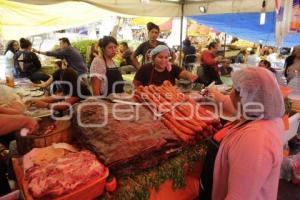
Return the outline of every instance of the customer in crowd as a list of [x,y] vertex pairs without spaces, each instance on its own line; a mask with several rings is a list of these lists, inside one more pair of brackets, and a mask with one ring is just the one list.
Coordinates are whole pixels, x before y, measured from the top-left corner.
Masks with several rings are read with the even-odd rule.
[[195,82],[198,78],[198,77],[174,64],[171,64],[169,61],[170,52],[168,47],[164,45],[158,45],[152,50],[150,54],[152,59],[152,63],[149,63],[144,65],[139,69],[135,75],[133,82],[133,83],[136,87],[140,85],[146,86],[152,84],[157,85],[161,85],[165,80],[169,80],[174,86],[175,82],[175,79],[180,79],[180,78],[188,80],[192,82]]
[[247,60],[247,64],[250,66],[257,66],[257,64],[260,60],[260,58],[256,55],[254,50],[253,49],[250,51],[250,55],[248,55]]
[[202,64],[204,77],[205,79],[203,80],[205,85],[208,85],[214,81],[215,81],[216,84],[222,84],[222,82],[219,75],[218,64],[222,62],[223,61],[223,57],[221,56],[217,56],[217,52],[218,52],[220,48],[220,44],[216,42],[211,42],[208,46],[208,50],[203,51],[201,56],[201,60]]
[[[56,61],[55,64],[56,65],[55,68],[56,68],[53,74],[51,75],[50,76],[48,80],[42,83],[37,84],[33,84],[33,86],[40,87],[45,89],[49,89],[49,87],[52,83],[56,81],[60,81],[61,77],[62,71],[67,68],[68,65],[65,60],[58,60],[60,61]],[[56,84],[54,91],[55,92],[56,92],[58,88]]]
[[297,71],[299,75],[300,71],[300,46],[296,46],[293,51],[291,55],[290,56],[286,58],[285,67],[285,69],[284,73],[286,77],[288,82],[296,75],[296,71]]
[[61,59],[65,59],[70,67],[72,68],[80,75],[87,73],[87,68],[82,57],[78,51],[79,50],[77,50],[71,46],[71,44],[68,38],[60,38],[59,40],[60,48],[56,50],[52,51],[43,52],[41,51],[34,50],[34,52],[48,56],[52,56]]
[[93,60],[96,56],[99,56],[100,52],[98,42],[97,42],[95,43],[91,46],[91,47],[90,51],[88,65],[90,69],[91,64]]
[[133,65],[133,63],[131,59],[131,56],[133,52],[132,52],[128,46],[127,42],[121,42],[119,45],[119,49],[122,57],[122,61],[120,65],[120,66]]
[[246,51],[247,50],[244,49],[240,50],[240,51],[236,58],[235,59],[235,63],[245,63],[246,59]]
[[19,45],[18,41],[14,40],[12,40],[8,42],[6,49],[4,53],[5,56],[4,57],[5,71],[9,73],[15,74],[14,65],[14,57],[15,53],[19,50]]
[[[118,93],[123,92],[123,80],[121,72],[118,70],[117,66],[113,60],[114,56],[116,55],[118,42],[117,44],[116,39],[110,36],[105,36],[99,40],[99,44],[101,51],[101,56],[95,57],[91,65],[90,71],[91,75],[91,80],[93,95],[97,96],[105,94],[108,95],[113,92]],[[119,84],[115,83],[119,82]]]
[[195,63],[196,59],[196,48],[192,45],[190,40],[188,39],[190,38],[186,38],[183,42],[183,65],[187,70],[191,70],[189,66],[190,63]]
[[14,91],[12,88],[4,85],[0,85],[0,196],[4,195],[10,192],[10,186],[9,188],[6,172],[7,174],[7,163],[10,163],[8,157],[8,151],[9,143],[13,140],[15,140],[15,134],[12,132],[22,129],[20,128],[25,128],[29,129],[29,134],[33,132],[36,128],[37,122],[31,118],[22,115],[26,109],[26,107],[23,103],[18,95]]
[[290,48],[291,53],[290,51],[290,55],[287,56],[285,60],[284,67],[285,69],[284,74],[286,78],[287,76],[287,71],[288,67],[292,65],[295,57],[295,50],[298,48],[300,48],[300,46],[296,46],[291,49]]
[[283,153],[283,145],[282,136],[284,132],[284,126],[281,118],[284,113],[284,104],[279,87],[273,75],[269,70],[258,67],[256,68],[247,68],[234,72],[232,76],[233,84],[233,89],[228,96],[220,94],[215,88],[208,89],[216,101],[223,104],[223,108],[230,112],[236,116],[236,121],[226,125],[224,129],[215,135],[214,139],[221,143],[214,163],[212,200],[235,199],[276,199],[277,195],[280,171]]
[[258,67],[262,67],[267,69],[271,71],[275,76],[276,74],[276,70],[275,69],[271,67],[271,63],[267,60],[261,60],[258,65]]
[[134,63],[133,63],[131,58],[133,53],[129,47],[128,46],[127,42],[121,42],[119,45],[119,51],[121,55],[120,72],[121,70],[122,74],[128,74],[134,72],[136,72],[136,68],[134,67]]
[[8,151],[9,143],[13,140],[15,140],[15,134],[8,134],[20,129],[25,128],[29,129],[29,133],[33,132],[36,127],[37,122],[31,118],[22,115],[26,109],[26,107],[23,103],[18,95],[14,91],[12,88],[5,85],[0,85],[0,196],[4,195],[10,192],[10,188],[8,184],[7,177],[6,172],[7,174],[7,163],[11,164],[8,158]]
[[40,81],[44,81],[48,80],[49,76],[45,73],[41,72],[41,63],[39,59],[36,54],[32,51],[32,44],[29,40],[22,38],[20,40],[20,44],[21,50],[15,53],[14,60],[14,64],[16,75],[16,77],[20,78],[24,78],[24,77],[28,78],[34,83],[39,83]]
[[265,46],[263,46],[260,50],[260,57],[263,59],[268,59],[266,58],[270,55],[270,51],[269,47]]
[[271,63],[271,65],[272,67],[272,63],[276,63],[277,61],[278,56],[277,51],[277,49],[275,48],[269,48],[269,54],[266,59],[267,60]]
[[[160,33],[160,29],[159,26],[151,22],[150,21],[147,25],[148,35],[148,41],[145,42],[139,45],[138,47],[132,55],[132,60],[133,64],[137,69],[141,67],[140,66],[151,62],[151,58],[150,53],[152,49],[159,45],[166,45],[165,43],[157,40]],[[175,53],[170,51],[171,53],[171,57],[172,57],[170,61],[173,62],[174,62],[176,58]],[[139,56],[142,55],[142,61],[141,65],[138,61],[137,58]]]
[[30,134],[36,130],[38,126],[38,124],[36,120],[32,118],[21,115],[17,115],[1,114],[0,112],[0,197],[7,194],[7,193],[12,192],[11,191],[6,174],[8,169],[7,164],[9,157],[9,153],[8,149],[9,141],[7,136],[14,136],[13,132],[21,129],[24,128],[28,129],[28,134]]
[[[58,83],[60,88],[62,92],[59,94],[51,95],[51,96],[40,99],[27,101],[26,103],[29,106],[33,105],[39,108],[48,108],[48,109],[52,108],[59,111],[66,110],[69,108],[69,105],[73,105],[79,101],[84,99],[91,95],[91,94],[86,84],[82,81],[78,80],[78,75],[76,71],[70,68],[69,68],[61,70],[60,73],[60,81],[64,81],[61,83]],[[79,87],[78,85],[78,81],[80,81]],[[64,82],[66,82],[70,84],[65,84]],[[62,98],[57,98],[57,96],[59,96]],[[56,105],[53,104],[56,103]]]
[[220,73],[222,76],[226,76],[230,75],[233,69],[230,65],[231,63],[232,62],[228,59],[229,60],[225,60],[222,64],[221,68],[219,69]]

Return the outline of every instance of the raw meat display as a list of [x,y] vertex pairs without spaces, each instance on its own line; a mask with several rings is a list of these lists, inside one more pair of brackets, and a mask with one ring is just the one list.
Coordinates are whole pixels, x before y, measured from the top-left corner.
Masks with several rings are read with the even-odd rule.
[[185,142],[191,142],[191,141],[204,139],[210,136],[215,133],[217,129],[221,127],[218,117],[209,112],[198,104],[192,99],[182,93],[168,81],[165,81],[162,86],[156,86],[152,85],[143,87],[142,85],[138,87],[135,92],[135,98],[140,102],[145,102],[147,107],[156,115],[160,118],[163,123],[179,138]]
[[[152,113],[149,110],[142,106],[130,105],[118,103],[111,103],[110,101],[96,100],[88,100],[83,107],[83,103],[75,109],[75,117],[73,117],[73,121],[76,126],[77,131],[76,136],[77,140],[84,146],[95,153],[101,162],[108,166],[114,174],[125,175],[139,169],[145,169],[155,165],[166,159],[170,156],[180,152],[181,148],[180,140],[169,130],[168,130],[160,120],[155,120]],[[87,126],[93,124],[99,124],[105,122],[103,126],[95,127]],[[121,112],[122,108],[124,110],[134,110],[131,112]]]
[[40,165],[35,165],[27,170],[25,172],[25,177],[28,182],[28,187],[30,192],[34,198],[41,199],[51,199],[71,192],[78,188],[79,186],[83,186],[91,181],[96,180],[102,177],[105,171],[105,167],[99,162],[93,154],[87,151],[75,152],[77,153],[71,152],[67,153],[65,156],[57,158],[47,163],[44,163]]

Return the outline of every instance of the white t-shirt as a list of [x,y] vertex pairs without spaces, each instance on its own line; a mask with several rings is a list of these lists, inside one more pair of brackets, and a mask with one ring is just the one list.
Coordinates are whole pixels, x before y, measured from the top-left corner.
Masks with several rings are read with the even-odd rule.
[[14,58],[14,53],[12,51],[8,50],[5,55],[4,59],[5,69],[6,72],[11,71],[14,67],[14,61],[13,56]]
[[247,60],[247,64],[251,66],[256,66],[260,59],[258,56],[254,54],[255,55],[249,55]]
[[[91,64],[90,71],[91,75],[93,73],[104,75],[106,75],[106,67],[105,62],[103,58],[99,56],[98,56],[94,58]],[[113,62],[112,64],[107,63],[107,68],[115,68],[116,66],[117,65]]]
[[[93,59],[93,60],[90,67],[90,75],[93,76],[99,75],[106,76],[106,67],[105,62],[103,58],[104,57],[98,56]],[[117,65],[113,62],[112,64],[107,63],[107,68],[115,68],[116,66]],[[104,90],[105,85],[103,83],[101,91],[102,93]],[[101,77],[97,77],[100,78],[101,80]]]

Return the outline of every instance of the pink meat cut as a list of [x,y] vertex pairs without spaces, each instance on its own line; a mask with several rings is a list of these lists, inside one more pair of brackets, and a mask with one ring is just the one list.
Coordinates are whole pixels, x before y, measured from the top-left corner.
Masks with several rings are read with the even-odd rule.
[[94,155],[87,151],[83,151],[75,153],[69,153],[65,156],[54,160],[49,163],[42,165],[34,166],[30,168],[26,171],[26,176],[28,183],[29,190],[34,198],[51,198],[63,195],[69,193],[81,185],[87,183],[93,179],[94,180],[103,176],[104,170],[104,166],[98,161]]

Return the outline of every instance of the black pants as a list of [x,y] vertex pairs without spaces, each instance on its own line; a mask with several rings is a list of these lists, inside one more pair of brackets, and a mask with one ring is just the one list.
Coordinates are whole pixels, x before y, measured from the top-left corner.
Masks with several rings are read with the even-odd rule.
[[16,139],[14,133],[11,133],[0,137],[0,143],[3,144],[8,150],[10,142]]
[[223,82],[222,82],[218,73],[213,67],[208,66],[204,66],[203,73],[204,71],[205,84],[206,86],[213,82],[214,80],[217,86],[218,85],[223,84]]
[[218,143],[212,139],[207,141],[207,154],[205,158],[203,169],[200,179],[201,179],[201,185],[204,187],[200,187],[200,189],[199,200],[211,200],[212,198],[213,177],[213,175],[215,159],[216,158],[219,147]]
[[7,176],[6,177],[7,168],[6,161],[4,160],[0,160],[0,196],[2,196],[10,192],[11,192],[11,190],[8,183]]
[[44,81],[44,82],[48,80],[50,77],[49,75],[40,71],[37,71],[33,73],[27,78],[29,78],[31,82],[36,83],[40,83],[40,81]]
[[[15,176],[11,174],[13,174],[12,167],[11,158],[5,159],[0,158],[0,196],[4,195],[10,192],[11,192],[11,190],[8,183],[7,177],[7,173],[9,173],[9,176]],[[4,136],[2,136],[0,138],[0,143],[6,147],[8,150],[9,146],[9,143],[13,140],[15,139],[15,135],[12,133]],[[7,168],[11,168],[10,170]]]

